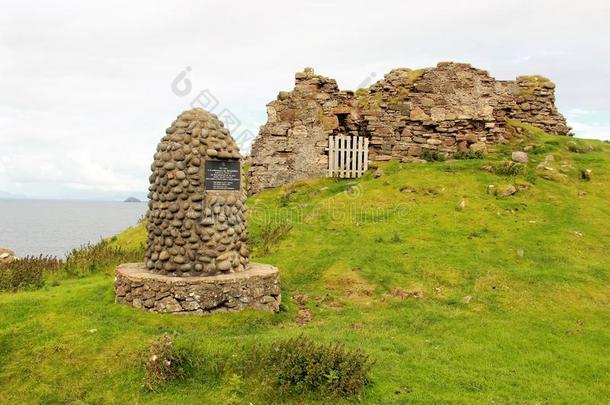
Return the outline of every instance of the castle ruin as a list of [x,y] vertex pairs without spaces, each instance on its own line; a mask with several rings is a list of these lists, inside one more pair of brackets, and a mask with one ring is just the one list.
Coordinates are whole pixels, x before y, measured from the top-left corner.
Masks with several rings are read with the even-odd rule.
[[327,174],[329,169],[329,137],[340,135],[347,137],[366,137],[368,145],[368,161],[385,161],[394,159],[403,162],[420,162],[426,153],[435,152],[450,156],[459,151],[492,151],[495,145],[506,142],[511,135],[506,123],[511,119],[536,126],[551,134],[570,135],[570,129],[555,105],[554,83],[540,76],[521,76],[514,80],[496,80],[487,72],[462,63],[442,62],[435,67],[416,70],[394,69],[368,88],[351,91],[340,90],[335,80],[317,74],[310,67],[296,74],[294,91],[281,91],[276,99],[267,105],[268,120],[262,127],[252,147],[249,191],[254,193],[291,182]]

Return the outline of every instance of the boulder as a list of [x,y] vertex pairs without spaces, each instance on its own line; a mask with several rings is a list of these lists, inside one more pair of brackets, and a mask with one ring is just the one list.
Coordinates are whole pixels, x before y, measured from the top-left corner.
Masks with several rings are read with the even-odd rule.
[[517,192],[517,188],[515,186],[511,185],[502,190],[501,194],[504,196],[509,196],[514,194]]
[[9,263],[14,261],[19,259],[18,258],[13,250],[9,250],[11,249],[0,248],[0,264],[5,263]]
[[511,157],[514,162],[523,163],[527,163],[528,161],[528,156],[526,152],[520,151],[515,151],[514,153],[513,151]]
[[470,150],[471,150],[475,152],[480,151],[485,152],[487,151],[487,147],[485,143],[483,142],[479,142],[475,143],[470,146]]

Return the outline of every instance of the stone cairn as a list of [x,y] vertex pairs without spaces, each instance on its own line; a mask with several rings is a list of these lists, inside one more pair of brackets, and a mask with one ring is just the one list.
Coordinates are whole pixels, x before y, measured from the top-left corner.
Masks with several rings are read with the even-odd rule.
[[210,159],[222,159],[237,160],[242,159],[238,148],[229,132],[217,118],[202,109],[182,113],[168,130],[158,146],[151,169],[148,220],[148,247],[146,253],[146,266],[154,273],[175,276],[194,276],[243,271],[247,267],[249,252],[247,245],[246,206],[246,194],[242,187],[237,191],[217,191],[211,196],[203,191],[204,163]]
[[249,262],[246,197],[239,150],[229,132],[215,116],[202,109],[194,109],[181,114],[167,130],[157,148],[151,168],[149,202],[147,217],[148,242],[144,263],[125,264],[118,267],[115,288],[117,302],[156,312],[204,314],[223,311],[235,311],[248,307],[278,312],[281,299],[278,269],[273,266]]

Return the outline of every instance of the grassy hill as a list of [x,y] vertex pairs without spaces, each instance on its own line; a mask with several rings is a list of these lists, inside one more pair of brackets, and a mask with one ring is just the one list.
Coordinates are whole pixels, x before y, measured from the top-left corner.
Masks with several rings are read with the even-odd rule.
[[[529,127],[514,124],[525,129],[530,161],[524,169],[503,163],[510,155],[508,145],[486,159],[412,164],[388,163],[380,166],[380,178],[371,171],[359,180],[315,179],[257,195],[248,200],[255,260],[280,267],[285,311],[275,314],[252,311],[203,317],[185,317],[151,314],[114,303],[112,268],[93,271],[80,278],[59,278],[39,290],[0,294],[0,403],[269,403],[268,390],[253,379],[240,379],[221,367],[224,359],[240,355],[253,344],[302,335],[319,342],[343,342],[347,348],[360,348],[374,359],[370,384],[360,398],[366,403],[382,404],[422,402],[499,403],[604,403],[610,399],[610,290],[610,144],[547,136]],[[173,333],[178,344],[195,346],[208,368],[153,393],[143,387],[142,355],[151,340],[165,333]],[[126,250],[140,250],[146,236],[141,225],[119,235],[112,243]],[[326,403],[315,395],[306,398],[284,397],[275,400],[279,403]],[[509,186],[515,186],[516,194],[502,195]]]

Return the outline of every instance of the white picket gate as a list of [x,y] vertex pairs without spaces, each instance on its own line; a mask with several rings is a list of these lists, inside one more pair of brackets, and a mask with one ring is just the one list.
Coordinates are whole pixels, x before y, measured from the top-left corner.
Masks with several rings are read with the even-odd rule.
[[362,136],[353,136],[340,134],[342,135],[333,135],[329,136],[328,151],[329,162],[328,171],[328,177],[352,178],[361,177],[368,168],[368,150],[369,138]]

